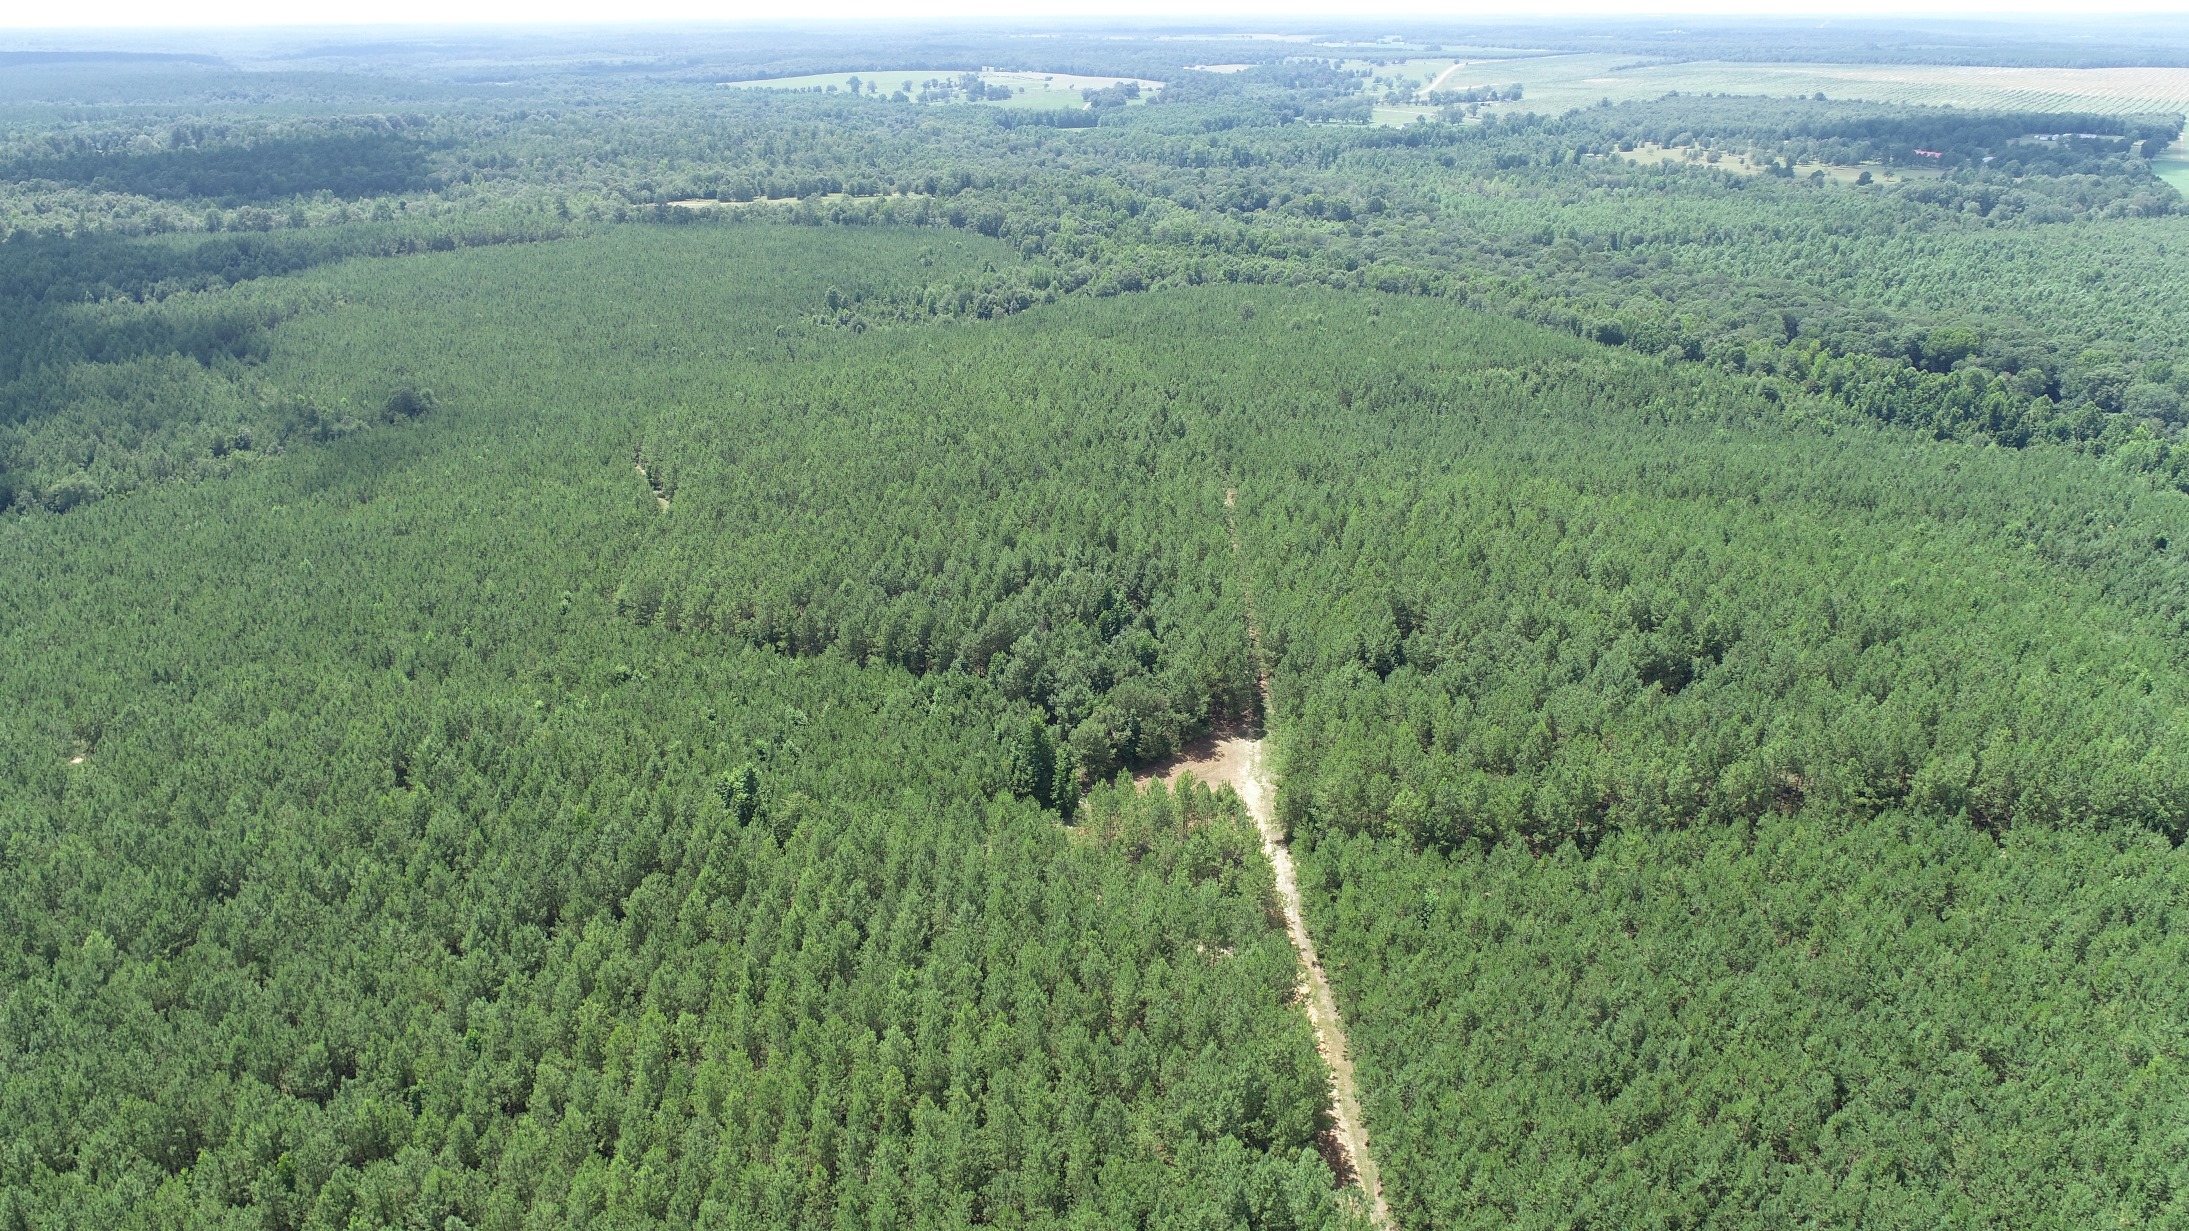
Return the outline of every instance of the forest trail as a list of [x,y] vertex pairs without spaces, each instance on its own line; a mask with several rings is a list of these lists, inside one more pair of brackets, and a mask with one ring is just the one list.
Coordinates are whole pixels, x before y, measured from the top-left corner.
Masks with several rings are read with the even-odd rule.
[[641,457],[641,446],[634,446],[634,468],[637,473],[653,492],[659,508],[666,510],[670,505],[670,499],[665,493],[662,487],[648,471]]
[[[1374,1220],[1380,1228],[1394,1227],[1371,1151],[1342,1018],[1305,923],[1302,900],[1286,837],[1274,814],[1274,786],[1268,771],[1264,730],[1251,729],[1219,733],[1193,746],[1148,776],[1169,782],[1188,772],[1207,785],[1232,785],[1256,823],[1264,852],[1272,867],[1289,936],[1301,962],[1305,980],[1301,991],[1320,1051],[1333,1075],[1332,1115],[1339,1153],[1370,1202]],[[1255,665],[1264,723],[1269,712],[1268,679],[1262,656],[1251,588],[1247,584],[1235,513],[1236,490],[1225,490],[1226,520],[1233,554],[1240,567],[1250,652]]]

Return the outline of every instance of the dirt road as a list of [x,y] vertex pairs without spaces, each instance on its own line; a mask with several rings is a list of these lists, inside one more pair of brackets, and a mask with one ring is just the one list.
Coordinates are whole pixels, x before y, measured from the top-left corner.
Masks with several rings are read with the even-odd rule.
[[641,457],[640,446],[634,446],[634,468],[637,473],[648,485],[655,497],[659,508],[666,510],[670,505],[670,500],[663,487],[648,470]]
[[1462,61],[1450,66],[1436,77],[1428,86],[1423,89],[1418,97],[1423,100],[1427,100],[1429,96],[1445,88],[1453,76],[1469,67],[1468,62]]
[[[1394,1226],[1380,1183],[1358,1098],[1343,1022],[1305,923],[1297,876],[1285,835],[1274,814],[1275,790],[1265,758],[1266,742],[1260,729],[1217,733],[1146,776],[1170,782],[1188,772],[1210,786],[1230,785],[1237,792],[1257,826],[1264,852],[1272,867],[1289,937],[1300,959],[1304,980],[1301,992],[1320,1051],[1333,1074],[1332,1121],[1340,1152],[1370,1203],[1375,1222],[1386,1229]],[[1250,588],[1245,601],[1251,652],[1256,665],[1264,714],[1268,712],[1268,689]],[[1240,551],[1235,517],[1227,514],[1235,559]],[[1226,510],[1235,506],[1236,492],[1226,491]],[[1247,584],[1241,560],[1242,585]]]

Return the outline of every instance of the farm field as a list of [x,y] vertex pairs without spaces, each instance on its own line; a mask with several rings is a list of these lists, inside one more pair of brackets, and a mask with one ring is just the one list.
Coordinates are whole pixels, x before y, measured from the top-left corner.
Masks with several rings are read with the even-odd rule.
[[1454,60],[1447,58],[1408,59],[1388,64],[1365,60],[1350,60],[1341,62],[1341,67],[1351,70],[1364,70],[1371,74],[1362,87],[1366,92],[1380,97],[1389,90],[1405,83],[1412,83],[1412,91],[1417,92],[1454,64]]
[[931,69],[878,70],[864,73],[819,73],[788,77],[722,82],[724,88],[798,91],[823,90],[833,87],[840,91],[847,91],[850,79],[856,77],[864,84],[870,82],[882,88],[885,93],[898,88],[908,80],[916,87],[923,81],[956,76],[975,69]]
[[1485,60],[1466,60],[1453,63],[1436,74],[1421,90],[1424,95],[1445,91],[1460,91],[1479,86],[1497,84],[1487,79],[1495,77],[1499,67],[1513,61]]
[[1922,65],[1822,65],[1695,62],[1682,64],[1642,65],[1587,73],[1576,64],[1571,76],[1544,83],[1547,99],[1577,98],[1592,91],[1617,100],[1653,98],[1670,91],[1782,96],[1821,93],[1831,97],[1895,104],[2102,113],[2162,113],[2189,110],[2189,68],[2089,69],[1998,68]]
[[1484,109],[1499,112],[1533,112],[1553,114],[1592,105],[1609,96],[1616,102],[1658,95],[1664,90],[1628,84],[1620,71],[1634,64],[1634,57],[1600,54],[1534,56],[1525,58],[1476,62],[1447,76],[1443,88],[1453,90],[1518,83],[1525,89],[1522,101],[1486,104]]

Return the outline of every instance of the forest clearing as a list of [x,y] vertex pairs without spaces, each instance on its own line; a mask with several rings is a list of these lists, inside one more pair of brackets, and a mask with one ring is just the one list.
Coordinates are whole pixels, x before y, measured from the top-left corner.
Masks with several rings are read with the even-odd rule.
[[753,206],[795,206],[801,203],[855,203],[880,202],[896,199],[910,200],[929,195],[915,192],[902,192],[887,194],[858,194],[843,192],[825,192],[805,196],[771,197],[756,196],[743,200],[731,199],[727,200],[711,197],[678,199],[665,202],[668,206],[685,209],[703,210],[724,207]]
[[970,101],[994,101],[1010,106],[1037,108],[1086,106],[1085,93],[1127,87],[1150,93],[1162,89],[1164,82],[1128,77],[1009,70],[983,67],[940,71],[931,69],[873,70],[865,73],[821,74],[720,83],[726,89],[748,90],[886,95],[894,93],[922,102],[946,101],[945,94],[964,95],[964,82],[975,82],[997,93]]
[[[1744,154],[1715,151],[1693,146],[1663,146],[1644,144],[1630,151],[1620,151],[1617,156],[1638,166],[1653,166],[1668,163],[1680,163],[1715,168],[1749,176],[1770,174],[1771,164],[1755,160]],[[1864,165],[1795,162],[1788,164],[1796,177],[1805,177],[1819,171],[1835,182],[1854,183],[1866,172],[1875,180],[1889,183],[1939,177],[1944,173],[1941,168],[1900,164],[1888,166],[1883,164]]]

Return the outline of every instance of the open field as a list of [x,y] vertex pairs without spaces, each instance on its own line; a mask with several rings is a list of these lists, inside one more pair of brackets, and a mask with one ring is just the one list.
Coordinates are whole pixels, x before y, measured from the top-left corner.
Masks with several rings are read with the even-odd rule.
[[[1646,144],[1632,151],[1622,152],[1616,156],[1641,165],[1672,163],[1711,166],[1745,175],[1764,175],[1765,164],[1755,163],[1744,155],[1707,151],[1691,146],[1670,147]],[[1820,170],[1833,180],[1852,184],[1867,170],[1877,182],[1890,184],[1911,180],[1937,179],[1943,174],[1939,169],[1928,167],[1851,166],[1835,164],[1796,163],[1795,174],[1801,178]]]
[[2189,151],[2185,151],[2183,143],[2177,142],[2154,161],[2153,170],[2162,179],[2180,191],[2189,194]]
[[997,105],[1043,109],[1074,108],[1084,105],[1083,91],[1103,89],[1128,81],[1136,81],[1143,93],[1142,103],[1146,96],[1162,88],[1163,82],[1144,79],[1072,75],[1074,74],[984,70],[980,76],[990,86],[1008,86],[1016,92],[1010,100],[997,100]]
[[[1392,62],[1347,61],[1347,66],[1371,71],[1365,90],[1380,97],[1396,81],[1416,81],[1422,93],[1521,83],[1525,97],[1517,103],[1490,104],[1494,109],[1556,113],[1610,99],[1615,102],[1654,99],[1671,92],[1785,96],[1822,93],[1831,98],[1902,104],[2122,113],[2189,111],[2189,68],[2003,68],[1924,65],[1857,65],[1702,62],[1654,65],[1619,55],[1577,54],[1494,59],[1416,56]],[[1082,90],[1105,88],[1126,78],[982,69],[982,81],[1018,91],[999,105],[1050,108],[1080,105]],[[730,87],[789,90],[844,89],[852,76],[890,92],[910,82],[915,92],[928,81],[948,80],[970,70],[905,69],[856,74],[822,74],[724,83]],[[1378,106],[1376,123],[1390,125],[1412,122],[1428,111]],[[1210,65],[1203,71],[1240,71],[1248,65]],[[1143,91],[1160,90],[1162,82],[1140,79]]]
[[1513,64],[1510,60],[1477,60],[1457,61],[1431,79],[1422,92],[1426,95],[1440,92],[1464,90],[1474,86],[1508,84],[1493,79],[1501,68]]
[[[1704,62],[1643,64],[1613,56],[1576,54],[1505,62],[1489,72],[1526,85],[1526,100],[1506,109],[1557,112],[1609,98],[1615,101],[1654,99],[1670,92],[1776,96],[1824,94],[1829,98],[1909,105],[1947,105],[2045,111],[2084,111],[2110,114],[2189,111],[2189,68],[2007,68],[1925,65],[1861,65]],[[1453,79],[1452,88],[1493,82]]]
[[1862,65],[1697,63],[1658,66],[1619,73],[1611,76],[1644,85],[1643,93],[1651,97],[1672,89],[1744,94],[1814,94],[1887,103],[2115,113],[2189,111],[2189,68],[2009,68],[1919,65]]
[[1460,61],[1452,57],[1423,57],[1387,62],[1369,59],[1352,59],[1341,62],[1341,67],[1356,71],[1366,70],[1370,75],[1364,86],[1368,93],[1380,95],[1396,84],[1412,81],[1416,90],[1423,89]]
[[[1595,103],[1607,95],[1617,101],[1646,96],[1637,92],[1623,92],[1619,84],[1605,85],[1606,76],[1636,63],[1631,56],[1600,54],[1574,54],[1499,60],[1474,60],[1437,81],[1434,88],[1452,92],[1487,86],[1523,85],[1524,97],[1520,102],[1489,105],[1504,110],[1556,113]],[[1665,91],[1661,87],[1646,95],[1651,98]]]
[[1386,127],[1401,127],[1434,116],[1438,109],[1425,104],[1405,104],[1395,105],[1378,103],[1372,108],[1373,124]]
[[[1161,89],[1161,81],[1071,74],[981,69],[977,73],[986,85],[1011,87],[1015,93],[1010,100],[997,100],[999,105],[1049,109],[1084,105],[1083,90],[1104,88],[1135,79],[1145,92]],[[909,87],[907,92],[915,94],[930,83],[951,82],[973,69],[891,69],[863,73],[831,73],[722,83],[728,88],[796,91],[837,89],[845,92],[854,78],[863,85],[871,83],[885,93]]]
[[873,82],[885,90],[895,90],[909,81],[916,90],[921,83],[931,80],[953,78],[972,70],[968,68],[946,69],[925,68],[881,70],[865,73],[827,73],[788,77],[726,82],[721,84],[729,88],[784,90],[824,89],[831,86],[844,90],[849,80],[855,77],[863,83]]

